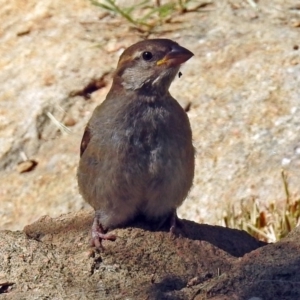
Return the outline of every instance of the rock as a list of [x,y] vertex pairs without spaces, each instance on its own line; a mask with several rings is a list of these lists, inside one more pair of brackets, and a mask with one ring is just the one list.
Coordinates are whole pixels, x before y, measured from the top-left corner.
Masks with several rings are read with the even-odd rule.
[[172,239],[168,231],[150,231],[138,226],[112,231],[118,236],[115,242],[103,241],[105,249],[99,252],[89,248],[89,233],[94,213],[85,211],[61,216],[55,219],[45,216],[36,222],[25,227],[23,232],[0,231],[0,264],[2,289],[1,299],[55,299],[61,297],[68,299],[148,299],[249,299],[254,298],[267,299],[296,299],[300,298],[299,273],[299,227],[288,236],[275,244],[265,244],[256,240],[244,232],[215,226],[205,225],[183,220],[179,236]]
[[[12,287],[5,299],[55,298],[61,296],[66,298],[79,299],[84,295],[88,299],[95,297],[99,299],[111,299],[120,297],[120,299],[142,299],[147,296],[151,299],[190,299],[195,292],[199,289],[199,285],[208,285],[224,274],[230,273],[235,261],[244,254],[264,245],[244,232],[216,226],[200,225],[183,219],[179,238],[171,238],[169,232],[153,232],[136,227],[113,230],[117,237],[116,242],[104,241],[105,250],[97,253],[88,247],[89,232],[93,217],[93,213],[81,211],[75,214],[63,215],[56,219],[46,216],[34,223],[25,227],[23,232],[0,231],[0,247],[1,258],[0,267],[7,281],[11,283]],[[199,277],[196,285],[189,284],[194,277]]]

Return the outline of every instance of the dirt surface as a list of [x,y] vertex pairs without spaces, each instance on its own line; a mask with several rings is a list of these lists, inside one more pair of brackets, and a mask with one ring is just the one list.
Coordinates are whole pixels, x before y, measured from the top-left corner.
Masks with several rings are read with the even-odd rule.
[[[102,102],[109,89],[114,68],[123,49],[146,36],[130,27],[127,22],[94,6],[88,1],[29,0],[23,3],[15,0],[4,3],[1,7],[0,42],[0,228],[4,230],[19,230],[45,215],[49,216],[25,229],[32,239],[26,238],[23,232],[0,231],[0,299],[91,299],[95,297],[106,299],[234,299],[300,299],[299,280],[296,268],[299,264],[299,232],[298,228],[282,241],[260,248],[260,244],[244,233],[224,228],[185,222],[183,237],[172,241],[165,232],[150,232],[139,229],[115,230],[119,238],[115,243],[106,242],[107,252],[91,254],[87,247],[90,216],[85,211],[91,211],[78,194],[76,179],[80,140],[85,126],[95,106]],[[163,37],[173,39],[196,54],[182,69],[183,76],[172,84],[171,93],[188,111],[193,131],[194,143],[197,153],[194,186],[179,212],[181,217],[201,223],[215,225],[223,223],[224,212],[233,206],[238,210],[241,202],[251,202],[254,198],[262,209],[269,203],[282,207],[285,196],[281,174],[282,169],[287,170],[290,198],[299,199],[300,191],[300,88],[300,22],[299,3],[293,0],[257,1],[212,1],[198,11],[174,15],[168,22],[157,27],[148,37]],[[58,217],[64,212],[72,215]]]
[[[271,202],[281,205],[285,197],[281,173],[283,167],[288,173],[289,189],[292,197],[299,197],[300,162],[299,87],[300,66],[299,45],[299,10],[294,1],[279,1],[258,1],[255,9],[246,1],[214,1],[199,11],[176,15],[167,23],[157,27],[149,37],[167,37],[175,40],[195,53],[191,61],[187,62],[182,69],[183,77],[176,79],[171,88],[172,93],[184,107],[188,107],[197,155],[196,175],[191,193],[180,210],[180,216],[199,222],[214,224],[223,224],[224,212],[234,205],[238,211],[241,202],[251,202],[254,198],[261,208]],[[87,207],[78,194],[76,176],[80,140],[85,126],[95,106],[103,101],[110,87],[111,77],[122,49],[145,37],[117,16],[113,16],[83,0],[69,2],[49,1],[38,2],[31,0],[20,6],[18,1],[8,1],[1,10],[0,78],[2,82],[0,96],[0,178],[1,182],[0,199],[1,203],[0,228],[16,230],[46,214],[55,217],[61,214]],[[34,160],[37,164],[31,172],[19,173],[29,168],[24,163],[25,159]],[[57,121],[67,128],[58,128]]]
[[97,253],[87,247],[92,214],[82,212],[75,214],[54,219],[45,217],[33,224],[25,227],[24,232],[1,232],[1,261],[0,266],[7,282],[7,295],[0,296],[4,299],[20,299],[24,296],[28,299],[43,299],[47,297],[53,299],[84,299],[147,299],[190,299],[199,289],[196,285],[214,281],[217,277],[230,271],[237,258],[263,245],[244,232],[224,228],[198,224],[185,220],[180,231],[182,237],[172,238],[168,232],[151,232],[138,228],[133,228],[114,230],[117,237],[116,242],[104,241],[105,251]]
[[159,299],[250,299],[254,297],[261,299],[299,299],[300,295],[299,274],[298,270],[300,242],[298,228],[286,238],[275,244],[265,245],[242,231],[195,223],[184,220],[176,238],[171,237],[168,231],[152,232],[139,226],[114,230],[117,237],[116,242],[104,241],[105,250],[97,252],[88,247],[89,231],[93,215],[87,212],[79,212],[53,219],[45,217],[34,223],[25,227],[24,232],[0,231],[0,271],[1,299]]

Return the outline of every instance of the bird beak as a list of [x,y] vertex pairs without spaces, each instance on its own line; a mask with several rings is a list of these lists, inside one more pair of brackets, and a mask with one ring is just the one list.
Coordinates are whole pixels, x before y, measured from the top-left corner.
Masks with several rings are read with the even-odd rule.
[[190,51],[178,45],[174,46],[173,46],[170,52],[169,52],[160,60],[157,63],[158,66],[165,64],[172,67],[174,66],[178,66],[183,63],[190,59],[194,54]]

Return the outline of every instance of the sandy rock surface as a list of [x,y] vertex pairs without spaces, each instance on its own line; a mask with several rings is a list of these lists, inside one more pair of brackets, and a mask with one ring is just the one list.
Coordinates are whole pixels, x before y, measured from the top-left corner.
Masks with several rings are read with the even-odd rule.
[[276,244],[265,245],[242,231],[196,223],[184,220],[176,238],[171,238],[168,231],[152,232],[140,226],[114,230],[117,237],[116,242],[106,241],[102,242],[105,248],[102,252],[96,252],[88,247],[89,231],[93,215],[87,212],[81,212],[62,216],[55,219],[44,217],[32,224],[25,227],[24,232],[0,231],[0,299],[152,299],[156,300],[173,299],[250,299],[255,296],[264,299],[300,299],[299,276],[299,228]]
[[[270,202],[281,203],[285,197],[281,175],[282,167],[288,172],[290,194],[294,197],[299,196],[300,162],[300,124],[299,93],[300,73],[298,11],[293,1],[270,1],[258,2],[255,9],[246,1],[214,1],[201,12],[193,12],[175,16],[170,22],[158,28],[148,37],[165,37],[174,39],[194,52],[195,56],[182,68],[183,76],[172,84],[172,93],[184,107],[190,106],[189,112],[197,155],[196,175],[193,188],[187,200],[180,210],[180,216],[199,222],[220,224],[225,210],[233,204],[256,199],[261,207]],[[83,0],[74,2],[46,1],[38,2],[31,0],[20,6],[18,1],[11,1],[4,4],[0,12],[1,16],[0,77],[2,83],[0,95],[0,171],[1,188],[0,192],[1,210],[0,226],[4,229],[19,229],[45,214],[54,217],[86,206],[77,191],[76,172],[80,140],[85,126],[95,106],[103,101],[111,83],[111,77],[121,50],[143,37],[120,18],[111,16],[104,11]],[[19,173],[28,169],[23,160],[34,160],[37,164],[31,172]]]
[[117,237],[115,242],[104,242],[105,251],[97,253],[87,247],[88,243],[88,235],[93,215],[84,212],[53,219],[45,217],[34,223],[25,227],[24,232],[1,232],[1,260],[0,267],[7,283],[8,294],[2,299],[19,299],[23,297],[39,299],[46,297],[53,299],[82,299],[92,299],[96,297],[100,299],[142,299],[147,296],[153,299],[171,299],[173,294],[176,300],[185,295],[191,296],[195,291],[194,284],[213,279],[220,273],[229,272],[235,259],[258,247],[262,244],[244,232],[205,225],[200,225],[187,221],[183,222],[182,237],[171,239],[169,232],[150,232],[137,228],[113,230]]

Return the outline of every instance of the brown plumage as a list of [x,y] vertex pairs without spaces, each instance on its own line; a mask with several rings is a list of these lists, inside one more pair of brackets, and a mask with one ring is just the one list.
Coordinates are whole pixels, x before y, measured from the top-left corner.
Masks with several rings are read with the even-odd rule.
[[180,64],[186,61],[194,55],[190,51],[167,39],[153,39],[139,42],[126,49],[120,58],[114,77],[112,86],[104,102],[96,108],[87,126],[82,140],[80,152],[81,156],[78,171],[78,183],[80,192],[85,200],[95,209],[95,217],[92,232],[93,245],[100,248],[102,239],[115,239],[114,235],[105,232],[109,229],[124,226],[138,217],[159,224],[172,217],[172,229],[176,220],[176,210],[185,199],[192,184],[194,173],[194,149],[192,143],[192,135],[189,121],[187,115],[178,103],[170,94],[168,90],[171,83],[179,70]]

